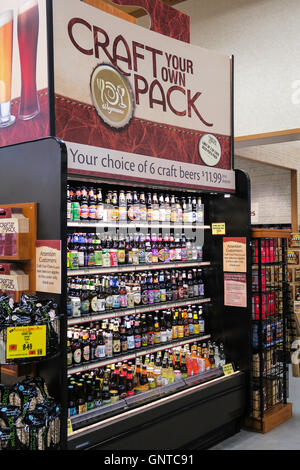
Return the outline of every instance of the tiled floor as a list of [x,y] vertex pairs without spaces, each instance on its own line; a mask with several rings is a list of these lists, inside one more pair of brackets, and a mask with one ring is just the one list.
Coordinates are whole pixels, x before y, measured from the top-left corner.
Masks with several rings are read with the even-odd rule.
[[300,378],[295,378],[290,375],[289,393],[289,397],[288,401],[292,402],[293,406],[293,414],[292,418],[277,427],[271,431],[265,434],[250,432],[243,430],[234,436],[211,448],[210,450],[300,450]]

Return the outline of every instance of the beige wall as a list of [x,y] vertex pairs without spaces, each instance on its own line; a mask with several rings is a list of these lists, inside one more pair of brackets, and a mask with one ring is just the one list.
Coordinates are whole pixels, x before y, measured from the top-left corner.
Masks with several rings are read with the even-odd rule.
[[258,220],[257,224],[291,224],[291,170],[272,166],[264,163],[256,162],[242,158],[236,156],[235,161],[235,167],[243,170],[247,172],[251,180],[251,206],[258,204]]
[[300,104],[293,104],[292,99],[296,90],[292,88],[294,82],[300,79],[299,45],[300,35],[299,25],[300,11],[300,0],[188,0],[174,7],[190,15],[191,19],[191,42],[201,46],[235,56],[235,135],[238,136],[276,131],[300,127]]

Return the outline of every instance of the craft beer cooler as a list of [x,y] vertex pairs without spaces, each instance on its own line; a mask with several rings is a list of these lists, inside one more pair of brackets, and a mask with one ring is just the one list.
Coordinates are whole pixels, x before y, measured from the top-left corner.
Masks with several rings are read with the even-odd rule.
[[[203,269],[206,293],[210,305],[207,332],[211,339],[223,343],[227,363],[233,364],[234,373],[227,375],[211,371],[195,382],[189,378],[185,387],[173,390],[170,395],[162,395],[131,407],[123,406],[121,412],[100,420],[93,414],[92,419],[79,418],[73,419],[73,432],[68,435],[67,356],[67,331],[68,327],[67,306],[67,234],[70,229],[67,223],[67,184],[80,180],[80,175],[67,174],[67,151],[64,143],[54,137],[0,149],[1,171],[0,175],[1,193],[1,204],[37,203],[37,240],[61,240],[61,294],[38,294],[43,298],[52,298],[57,302],[60,314],[60,351],[54,358],[35,364],[37,374],[45,378],[51,394],[62,407],[61,424],[61,448],[83,450],[122,450],[205,449],[239,431],[248,405],[247,386],[250,358],[250,321],[251,289],[249,271],[247,275],[247,308],[224,306],[223,235],[213,235],[211,228],[213,223],[225,223],[227,237],[245,237],[247,242],[247,270],[251,269],[249,246],[249,197],[250,185],[247,175],[239,170],[235,170],[236,192],[230,195],[219,192],[200,191],[205,210],[204,226],[192,231],[204,235],[203,260],[207,262]],[[95,184],[106,184],[128,187],[128,182],[101,180],[91,176],[80,181]],[[178,188],[143,186],[142,190],[173,191],[178,192]],[[180,188],[181,195],[186,195],[185,188]],[[119,362],[122,358],[118,357],[109,362]],[[97,363],[88,368],[97,368]]]

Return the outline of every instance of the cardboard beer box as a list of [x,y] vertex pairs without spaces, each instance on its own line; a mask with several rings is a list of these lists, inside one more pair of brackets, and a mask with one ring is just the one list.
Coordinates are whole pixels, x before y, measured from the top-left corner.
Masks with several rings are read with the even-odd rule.
[[29,290],[29,276],[22,271],[22,269],[8,263],[2,263],[0,266],[0,294],[5,293],[10,296],[16,301],[18,301],[21,293]]
[[30,258],[29,235],[29,219],[25,218],[22,213],[22,209],[16,208],[0,208],[0,257],[13,260],[24,260]]

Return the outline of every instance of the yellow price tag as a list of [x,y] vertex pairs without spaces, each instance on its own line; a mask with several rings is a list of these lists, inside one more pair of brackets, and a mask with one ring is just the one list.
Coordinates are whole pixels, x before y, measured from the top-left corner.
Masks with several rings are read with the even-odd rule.
[[68,418],[67,425],[67,432],[68,436],[73,433],[72,423],[70,418]]
[[230,363],[231,364],[227,364],[223,366],[222,367],[224,374],[225,375],[229,375],[234,373],[234,370],[232,364]]
[[6,345],[6,359],[21,359],[46,356],[46,325],[41,325],[38,326],[10,327],[6,329],[7,336]]
[[215,235],[225,235],[226,233],[225,223],[213,223],[212,226],[212,234]]

